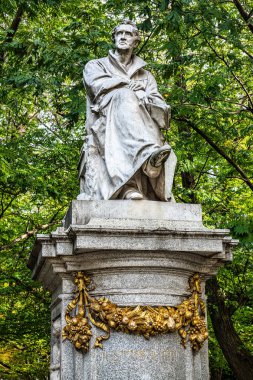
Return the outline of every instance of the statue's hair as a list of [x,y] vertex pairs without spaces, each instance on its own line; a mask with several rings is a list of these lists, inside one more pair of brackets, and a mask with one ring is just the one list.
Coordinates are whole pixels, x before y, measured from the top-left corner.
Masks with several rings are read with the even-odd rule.
[[133,29],[133,32],[136,37],[136,41],[137,40],[139,44],[141,40],[141,38],[138,29],[135,23],[132,21],[128,19],[123,19],[121,23],[114,27],[113,31],[112,32],[112,39],[114,43],[115,41],[115,34],[119,26],[124,25],[131,25]]

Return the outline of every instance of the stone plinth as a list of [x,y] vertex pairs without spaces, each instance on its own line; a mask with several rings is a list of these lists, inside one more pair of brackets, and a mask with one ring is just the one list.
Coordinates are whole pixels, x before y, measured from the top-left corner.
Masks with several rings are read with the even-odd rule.
[[[91,347],[88,353],[84,354],[76,351],[71,342],[67,340],[63,342],[61,336],[62,329],[65,325],[65,310],[74,294],[73,273],[83,270],[93,281],[95,288],[90,294],[97,298],[104,296],[120,306],[148,305],[153,306],[176,306],[190,295],[188,283],[189,276],[197,272],[201,275],[204,300],[204,286],[206,279],[215,274],[223,263],[232,259],[231,248],[235,243],[228,235],[230,230],[208,229],[203,226],[201,209],[200,205],[193,205],[145,201],[86,201],[78,200],[73,202],[66,216],[63,227],[48,235],[39,235],[29,261],[29,266],[33,272],[33,278],[42,282],[44,287],[52,291],[52,334],[51,379],[72,380],[168,380],[204,380],[208,379],[208,363],[207,342],[197,353],[193,352],[189,344],[184,349],[180,343],[180,338],[176,332],[164,335],[158,335],[146,340],[143,336],[129,335],[113,331],[109,340],[105,341],[103,350]],[[101,335],[101,331],[93,327],[93,344],[96,336]]]

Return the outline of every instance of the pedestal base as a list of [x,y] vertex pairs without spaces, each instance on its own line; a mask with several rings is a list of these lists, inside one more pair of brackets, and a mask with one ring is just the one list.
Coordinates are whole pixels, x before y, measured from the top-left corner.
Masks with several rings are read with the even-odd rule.
[[[217,272],[218,267],[231,259],[231,246],[236,243],[228,237],[229,230],[209,230],[202,225],[201,209],[200,205],[186,205],[147,201],[73,201],[65,219],[64,226],[49,235],[39,235],[28,264],[33,271],[33,277],[41,281],[46,288],[52,291],[52,336],[51,379],[74,380],[99,380],[152,379],[203,380],[208,379],[208,363],[207,342],[198,353],[193,352],[189,344],[183,349],[177,333],[153,336],[149,341],[142,336],[129,335],[113,331],[109,340],[105,341],[103,350],[91,348],[88,353],[84,354],[77,351],[69,340],[62,342],[61,331],[66,324],[65,313],[74,291],[73,274],[82,270],[94,281],[95,289],[90,292],[91,296],[98,298],[103,296],[120,306],[150,305],[155,306],[176,306],[190,295],[188,280],[197,271],[201,276],[203,286],[206,279]],[[94,327],[92,341],[102,332]]]
[[[193,354],[189,345],[185,350],[180,344],[180,340],[176,334],[157,336],[148,341],[144,338],[140,336],[127,335],[119,332],[113,332],[109,341],[104,344],[103,350],[99,349],[93,349],[85,355],[75,350],[70,342],[66,342],[64,357],[66,362],[62,370],[62,377],[52,377],[52,379],[95,380],[99,379],[108,380],[126,380],[130,379],[139,380],[209,380],[208,357],[208,351],[207,342],[198,353]],[[101,331],[97,333],[100,335]]]

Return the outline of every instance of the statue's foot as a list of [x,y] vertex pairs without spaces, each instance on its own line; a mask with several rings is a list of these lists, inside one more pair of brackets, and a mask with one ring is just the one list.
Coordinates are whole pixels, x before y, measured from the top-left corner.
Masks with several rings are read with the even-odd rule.
[[129,189],[124,195],[124,199],[127,200],[143,200],[144,198],[142,194],[138,191],[134,189]]
[[167,159],[171,151],[171,147],[169,145],[165,145],[153,153],[150,157],[149,162],[151,165],[152,166],[157,168],[158,167],[162,165]]

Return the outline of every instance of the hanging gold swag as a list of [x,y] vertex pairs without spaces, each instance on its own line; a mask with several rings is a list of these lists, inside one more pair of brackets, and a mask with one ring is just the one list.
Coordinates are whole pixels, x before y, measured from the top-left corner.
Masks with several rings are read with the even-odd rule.
[[[191,296],[183,301],[180,305],[173,306],[131,306],[121,307],[113,303],[108,299],[104,297],[97,299],[89,295],[89,287],[91,283],[91,279],[82,272],[78,272],[75,276],[74,282],[77,287],[77,294],[67,307],[65,317],[67,325],[63,329],[62,335],[63,339],[68,339],[74,344],[75,348],[84,352],[88,352],[92,332],[90,322],[97,327],[107,333],[97,338],[93,347],[102,347],[102,341],[109,338],[111,329],[125,333],[131,334],[142,335],[147,339],[154,335],[175,332],[177,330],[181,338],[181,343],[185,349],[188,339],[193,350],[198,351],[202,346],[208,336],[207,327],[205,321],[205,305],[201,298],[201,292],[200,277],[197,273],[189,278],[189,287],[191,292]],[[76,315],[71,315],[74,309],[76,309]]]

